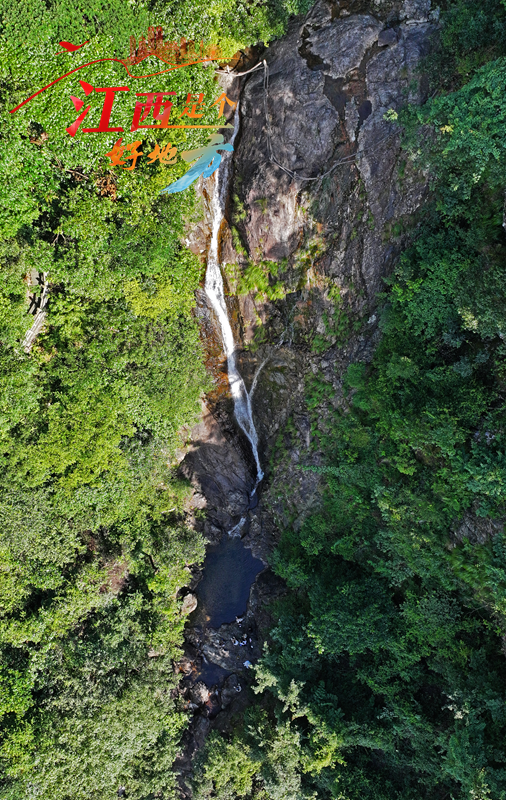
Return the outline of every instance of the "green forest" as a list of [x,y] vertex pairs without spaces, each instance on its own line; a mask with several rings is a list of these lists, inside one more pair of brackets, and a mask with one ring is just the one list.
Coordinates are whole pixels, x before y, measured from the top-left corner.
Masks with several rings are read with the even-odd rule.
[[[69,96],[83,97],[79,73],[11,114],[9,110],[64,72],[93,59],[128,56],[130,36],[145,35],[149,25],[163,25],[164,37],[219,43],[225,54],[282,37],[291,16],[308,12],[307,0],[216,0],[151,0],[0,0],[0,509],[0,799],[107,800],[125,783],[130,800],[177,798],[173,763],[190,717],[178,700],[173,665],[181,655],[185,620],[178,591],[187,584],[189,567],[204,560],[204,538],[185,523],[190,486],[175,475],[182,428],[198,420],[199,399],[210,386],[193,306],[205,265],[184,246],[186,231],[203,217],[203,209],[193,190],[170,196],[159,192],[188,169],[184,161],[148,163],[147,154],[172,141],[181,152],[206,143],[206,131],[129,134],[136,88],[117,62],[101,62],[82,73],[92,86],[132,86],[115,98],[111,124],[125,129],[125,144],[139,137],[143,156],[131,171],[107,159],[120,133],[70,137],[66,131],[77,115]],[[194,765],[194,800],[506,800],[506,344],[506,241],[503,223],[506,181],[506,0],[448,0],[442,3],[439,34],[423,68],[430,78],[430,99],[421,107],[406,106],[397,116],[405,157],[432,176],[426,211],[378,300],[382,337],[371,364],[353,363],[346,372],[346,411],[320,412],[328,389],[320,376],[307,377],[314,443],[325,455],[323,505],[299,530],[284,529],[270,564],[289,589],[273,610],[276,623],[255,673],[254,697],[227,737],[213,731]],[[212,69],[197,65],[143,81],[142,92],[174,91],[181,112],[188,93],[213,102],[219,93]],[[51,288],[46,323],[29,351],[21,344],[34,319],[27,312],[27,275],[44,274]],[[59,47],[60,40],[89,44],[73,54]],[[95,97],[89,119],[98,126],[102,100]],[[203,121],[214,124],[217,111],[208,105]]]
[[[174,475],[175,455],[181,428],[197,419],[200,395],[208,386],[197,325],[191,313],[204,265],[183,245],[184,231],[203,215],[192,191],[169,197],[159,192],[188,169],[185,162],[149,164],[146,155],[171,141],[181,150],[200,146],[208,140],[205,130],[129,133],[135,99],[123,92],[116,94],[110,125],[125,128],[125,145],[141,135],[143,156],[133,169],[112,165],[107,156],[120,133],[88,134],[71,138],[65,129],[78,117],[69,96],[85,99],[78,78],[94,86],[125,86],[125,68],[113,60],[94,65],[41,94],[12,115],[10,110],[61,74],[97,58],[128,57],[130,36],[146,36],[150,25],[162,25],[166,41],[179,37],[216,44],[229,56],[247,44],[281,34],[293,8],[282,3],[250,9],[235,1],[154,3],[133,1],[2,0],[0,7],[0,361],[1,512],[0,573],[0,797],[11,800],[32,797],[62,800],[110,798],[126,782],[131,798],[171,797],[175,781],[172,766],[188,716],[177,704],[173,663],[180,654],[185,619],[176,593],[188,581],[188,566],[203,560],[203,537],[183,525],[188,486]],[[139,82],[138,92],[176,91],[175,106],[182,111],[188,93],[205,95],[206,105],[217,97],[214,71],[197,65]],[[27,313],[27,274],[47,274],[51,295],[45,327],[28,353],[20,345],[34,318]],[[95,99],[87,126],[98,126],[103,97]],[[72,54],[58,45],[61,40],[87,46]],[[161,70],[154,57],[138,67],[138,75],[147,66]],[[207,109],[204,122],[215,123],[216,109]],[[132,96],[138,88],[128,79]]]

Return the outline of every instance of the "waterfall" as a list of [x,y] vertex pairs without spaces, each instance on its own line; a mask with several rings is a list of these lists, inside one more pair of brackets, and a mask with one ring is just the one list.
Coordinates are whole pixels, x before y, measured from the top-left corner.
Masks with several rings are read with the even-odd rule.
[[[234,405],[234,411],[238,423],[251,445],[257,471],[254,493],[264,474],[261,467],[258,452],[258,435],[253,421],[251,397],[254,390],[256,381],[254,381],[250,393],[247,392],[244,382],[237,368],[235,354],[235,345],[226,305],[219,256],[219,232],[223,218],[232,166],[232,153],[225,153],[220,167],[215,174],[215,183],[212,201],[212,236],[208,255],[205,285],[205,292],[217,316],[220,326],[224,350],[227,360],[228,378]],[[229,143],[233,144],[239,127],[239,102],[238,100],[234,120],[234,129]]]

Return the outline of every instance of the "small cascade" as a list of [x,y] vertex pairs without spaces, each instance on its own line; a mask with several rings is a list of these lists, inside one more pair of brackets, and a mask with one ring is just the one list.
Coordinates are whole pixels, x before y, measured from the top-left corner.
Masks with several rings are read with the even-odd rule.
[[[232,163],[232,153],[225,153],[219,169],[215,174],[215,186],[212,201],[212,236],[208,255],[205,285],[205,292],[219,320],[224,350],[227,360],[228,378],[234,405],[235,416],[240,427],[250,442],[257,470],[256,482],[253,495],[264,474],[260,464],[258,450],[258,437],[252,414],[252,396],[256,383],[256,375],[249,393],[237,368],[235,354],[235,346],[232,329],[229,321],[219,258],[219,233],[224,214]],[[234,119],[234,129],[229,143],[233,144],[239,128],[239,103],[238,101]]]

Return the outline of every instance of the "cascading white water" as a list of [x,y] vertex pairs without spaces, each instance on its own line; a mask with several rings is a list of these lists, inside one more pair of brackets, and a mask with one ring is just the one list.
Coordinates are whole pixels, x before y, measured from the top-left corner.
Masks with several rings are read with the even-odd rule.
[[[208,255],[205,285],[205,292],[218,318],[222,336],[224,350],[227,360],[228,378],[234,405],[235,416],[240,427],[250,442],[257,470],[257,475],[254,493],[264,474],[261,467],[258,452],[258,435],[253,421],[251,397],[257,380],[254,380],[250,393],[247,392],[244,382],[237,368],[235,356],[235,344],[226,306],[223,282],[219,259],[219,232],[223,218],[231,169],[232,159],[231,153],[225,153],[220,167],[215,174],[215,184],[212,202],[212,236]],[[229,144],[234,142],[239,126],[239,101],[235,113],[233,133]]]

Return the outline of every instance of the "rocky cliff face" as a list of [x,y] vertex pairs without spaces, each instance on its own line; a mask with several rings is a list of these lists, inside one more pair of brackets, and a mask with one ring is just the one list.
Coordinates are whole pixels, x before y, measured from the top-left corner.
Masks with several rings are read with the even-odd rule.
[[[427,180],[402,154],[398,126],[383,117],[407,103],[423,103],[427,93],[426,81],[418,69],[438,21],[427,0],[349,0],[330,2],[319,0],[305,19],[293,21],[286,36],[256,56],[267,64],[240,81],[224,78],[224,88],[232,99],[240,98],[241,127],[234,148],[234,174],[226,220],[222,229],[221,254],[229,295],[229,312],[238,345],[238,362],[248,389],[256,379],[253,407],[265,477],[258,498],[252,494],[255,472],[249,446],[235,424],[217,323],[202,291],[198,310],[214,388],[206,400],[201,423],[192,432],[190,449],[180,468],[195,484],[194,507],[207,511],[202,530],[212,542],[239,524],[245,542],[265,562],[283,526],[298,525],[319,501],[319,476],[301,467],[320,463],[307,401],[308,390],[313,393],[314,407],[323,394],[334,407],[342,403],[342,379],[349,362],[370,360],[379,336],[375,312],[376,295],[405,245],[428,193]],[[240,629],[233,623],[214,630],[189,629],[187,641],[194,660],[205,654],[209,661],[233,672],[231,696],[246,697],[238,691],[249,680],[233,646]],[[269,620],[266,606],[284,587],[268,572],[263,572],[253,588],[245,621],[251,638],[251,658],[257,659]],[[195,720],[180,767],[182,776],[191,770],[191,754],[202,742],[212,717],[206,700]],[[188,242],[196,252],[204,253],[209,243],[209,224],[192,231]],[[230,705],[226,683],[219,705]],[[200,186],[204,204],[209,204],[206,184]]]
[[[317,484],[314,475],[297,470],[298,464],[318,462],[318,453],[310,454],[311,428],[304,399],[309,375],[320,375],[332,385],[333,402],[339,403],[342,373],[351,361],[370,359],[376,340],[375,296],[395,263],[427,194],[426,177],[415,169],[400,150],[398,125],[383,117],[406,103],[423,103],[428,88],[418,65],[429,49],[437,18],[428,0],[331,2],[319,0],[305,19],[293,21],[286,36],[259,55],[268,65],[243,79],[240,103],[241,127],[235,144],[233,188],[222,240],[222,257],[229,287],[231,317],[235,318],[237,339],[243,344],[239,362],[248,385],[259,368],[254,408],[264,464],[282,453],[284,466],[267,476],[271,507],[278,510],[278,523],[296,522],[316,498]],[[247,513],[252,482],[248,477],[248,449],[235,429],[230,401],[226,400],[226,379],[218,358],[213,360],[215,381],[224,391],[214,393],[211,409],[220,426],[221,445],[216,445],[216,423],[213,446],[201,442],[184,465],[206,499],[210,516],[206,531],[210,536],[233,526]],[[275,537],[275,521],[258,510],[251,517],[250,535],[263,557]],[[255,269],[265,276],[263,287],[233,299],[244,275],[254,284]],[[212,314],[202,301],[201,313],[207,336],[213,326]],[[198,251],[205,247],[205,230],[192,241]],[[229,94],[238,91],[237,81],[228,84]],[[281,434],[290,418],[291,435]],[[228,480],[230,471],[240,477],[238,481]],[[277,502],[279,494],[287,494],[283,504]],[[270,272],[269,286],[265,292],[265,278]]]

